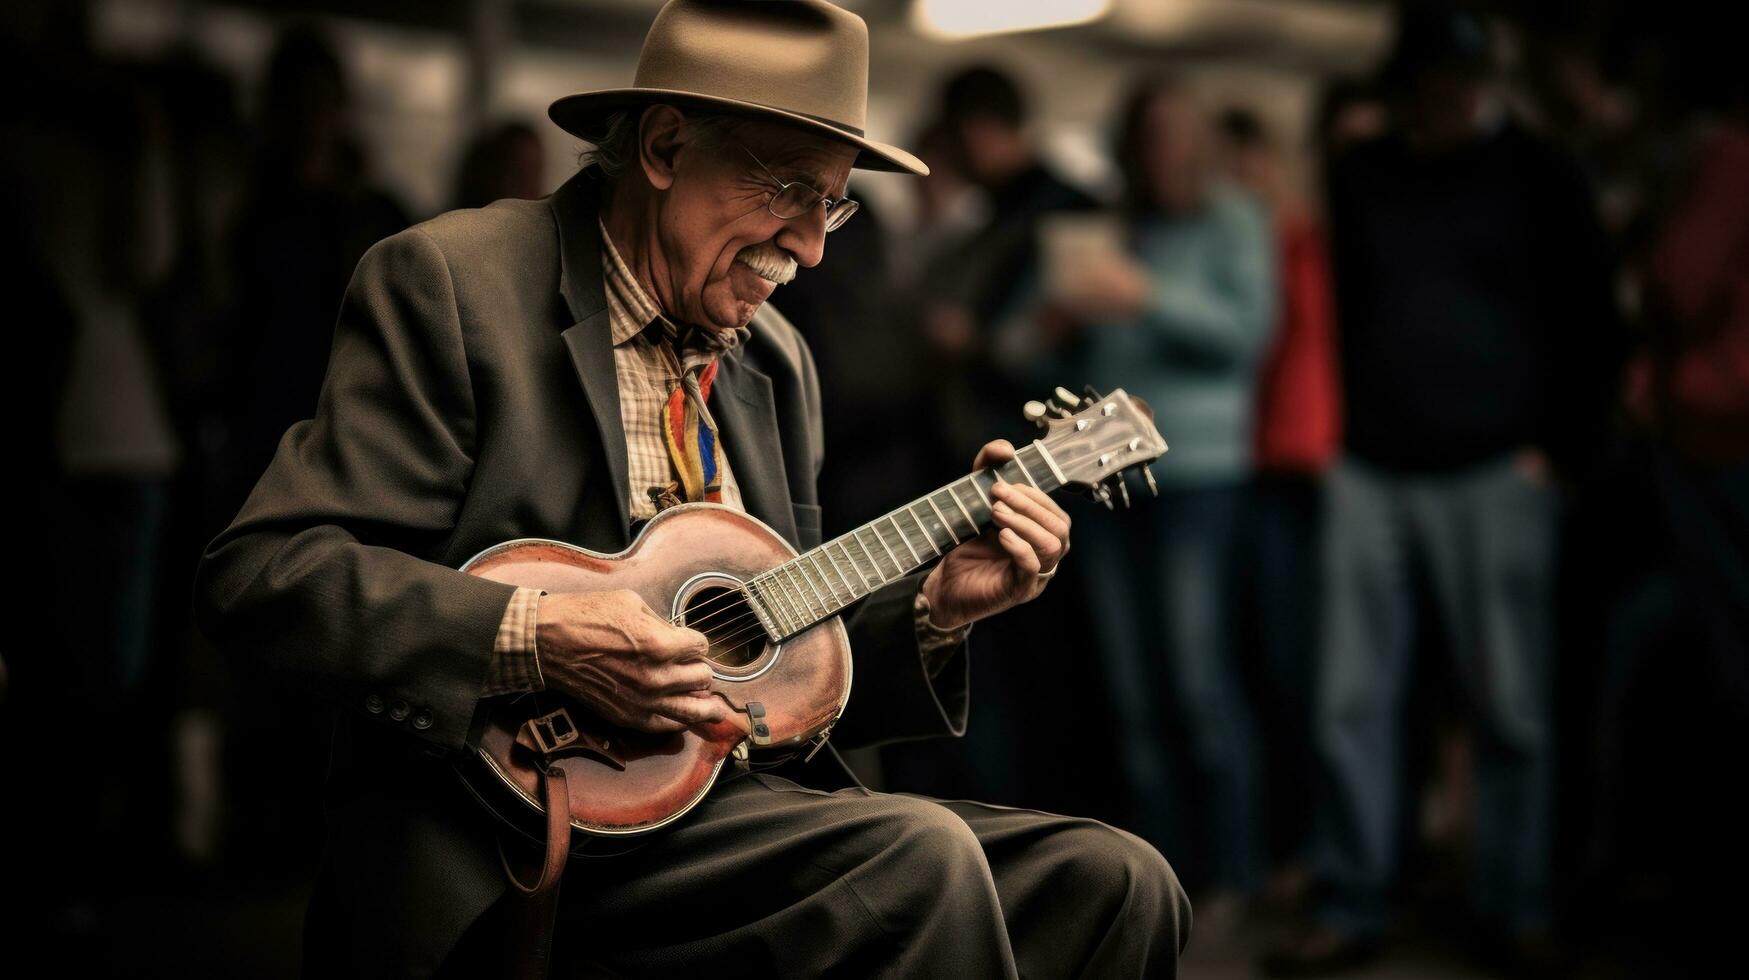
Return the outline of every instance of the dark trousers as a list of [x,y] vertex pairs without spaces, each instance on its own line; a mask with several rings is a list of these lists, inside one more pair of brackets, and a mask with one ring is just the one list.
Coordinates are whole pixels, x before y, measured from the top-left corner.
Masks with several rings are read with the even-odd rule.
[[1261,755],[1264,765],[1271,855],[1289,862],[1303,857],[1317,794],[1318,761],[1312,727],[1320,576],[1317,566],[1322,482],[1318,476],[1279,472],[1259,475],[1251,485],[1246,511],[1240,608],[1243,639],[1254,656]]
[[[848,788],[827,794],[766,773],[721,782],[695,811],[628,854],[572,859],[562,884],[551,975],[555,977],[649,976],[876,977],[1171,977],[1190,930],[1190,907],[1172,870],[1157,851],[1139,838],[1097,821],[977,803]],[[465,934],[439,972],[440,977],[495,976],[509,971],[506,929],[515,907],[502,899]]]
[[1077,522],[1075,549],[1085,564],[1114,572],[1087,578],[1088,599],[1100,632],[1099,644],[1135,807],[1133,827],[1169,853],[1200,858],[1186,870],[1193,882],[1213,890],[1252,891],[1262,883],[1265,860],[1260,756],[1251,708],[1233,642],[1233,575],[1244,489],[1240,484],[1191,488],[1163,488],[1158,502]]
[[[1330,890],[1320,915],[1334,926],[1358,933],[1375,933],[1386,927],[1388,894],[1398,869],[1397,833],[1403,762],[1403,708],[1416,651],[1416,616],[1437,613],[1474,719],[1477,737],[1477,800],[1473,898],[1478,916],[1500,929],[1524,931],[1548,926],[1552,787],[1552,590],[1559,498],[1556,488],[1531,481],[1508,456],[1447,474],[1389,473],[1345,457],[1329,475],[1325,508],[1323,632],[1316,686],[1315,730],[1330,782],[1311,845],[1314,871]],[[1438,609],[1419,609],[1416,582],[1423,580]]]

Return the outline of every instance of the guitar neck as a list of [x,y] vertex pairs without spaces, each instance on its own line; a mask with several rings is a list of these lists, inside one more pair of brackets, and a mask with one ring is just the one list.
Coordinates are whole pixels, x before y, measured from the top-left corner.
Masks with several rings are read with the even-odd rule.
[[746,581],[744,588],[750,605],[774,643],[834,616],[871,593],[928,564],[962,542],[979,535],[992,521],[990,487],[997,482],[1031,485],[1049,494],[1066,483],[1062,472],[1042,443],[1035,441],[1017,451],[1015,458],[998,466],[976,471]]

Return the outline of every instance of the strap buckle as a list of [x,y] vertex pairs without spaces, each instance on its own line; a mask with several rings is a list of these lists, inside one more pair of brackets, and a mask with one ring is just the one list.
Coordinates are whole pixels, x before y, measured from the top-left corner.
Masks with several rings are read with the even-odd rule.
[[576,742],[580,737],[578,729],[565,708],[562,707],[546,715],[531,719],[527,723],[527,728],[539,751],[546,757]]

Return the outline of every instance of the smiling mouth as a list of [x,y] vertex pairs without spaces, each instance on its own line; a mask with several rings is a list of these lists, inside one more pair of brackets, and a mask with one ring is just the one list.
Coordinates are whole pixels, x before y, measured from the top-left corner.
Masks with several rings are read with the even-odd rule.
[[775,284],[785,284],[794,278],[797,268],[796,261],[774,247],[763,244],[747,247],[737,254],[735,261],[747,266],[758,276]]

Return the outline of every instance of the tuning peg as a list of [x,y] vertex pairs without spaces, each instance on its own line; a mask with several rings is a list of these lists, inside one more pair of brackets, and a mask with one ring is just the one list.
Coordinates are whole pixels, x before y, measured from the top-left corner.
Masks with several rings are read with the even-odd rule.
[[1153,497],[1159,497],[1159,490],[1149,465],[1143,465],[1141,468],[1143,475]]
[[1083,398],[1080,404],[1083,408],[1094,404],[1101,400],[1104,396],[1099,393],[1091,384],[1083,386]]
[[1111,483],[1117,490],[1125,510],[1131,507],[1130,494],[1129,496],[1122,473],[1121,472],[1112,478]]
[[1037,400],[1028,400],[1023,407],[1023,414],[1026,419],[1042,429],[1046,427],[1047,406],[1042,402]]
[[1061,405],[1068,407],[1076,406],[1080,403],[1081,399],[1065,387],[1059,386],[1054,389],[1054,398]]
[[1101,502],[1110,510],[1114,511],[1115,507],[1112,501],[1110,490],[1101,484],[1097,489],[1095,496]]

